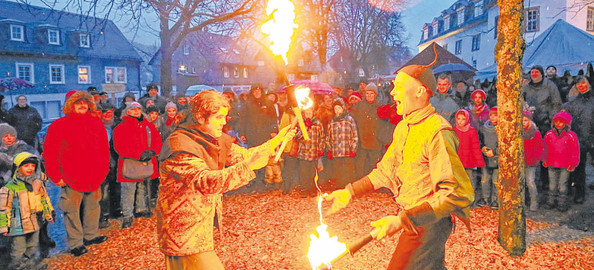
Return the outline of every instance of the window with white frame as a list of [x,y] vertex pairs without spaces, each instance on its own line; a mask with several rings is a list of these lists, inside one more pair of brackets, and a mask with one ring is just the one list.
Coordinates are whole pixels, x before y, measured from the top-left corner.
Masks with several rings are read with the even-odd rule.
[[428,39],[429,35],[428,28],[429,27],[423,29],[423,38],[424,40]]
[[79,36],[80,43],[80,47],[86,48],[90,48],[90,35],[87,33],[80,33]]
[[188,44],[184,44],[183,49],[183,55],[189,55],[190,53],[190,45]]
[[477,17],[481,16],[483,13],[483,1],[481,0],[479,1],[477,1],[474,6],[474,16]]
[[91,67],[87,65],[79,65],[78,68],[78,83],[81,84],[90,84],[91,82]]
[[433,33],[432,34],[433,36],[437,36],[438,35],[439,25],[438,21],[434,21],[432,25],[433,29],[432,28],[433,32],[432,30]]
[[450,16],[446,16],[448,17],[444,17],[444,31],[445,31],[449,30],[450,26]]
[[230,76],[229,68],[227,66],[223,66],[223,77],[225,78],[229,78]]
[[16,63],[16,72],[17,78],[19,78],[24,80],[30,83],[34,83],[34,65],[31,63]]
[[64,72],[64,65],[56,64],[50,64],[49,66],[49,70],[50,84],[63,84],[65,83]]
[[108,83],[126,83],[127,81],[127,71],[125,67],[105,67],[105,82]]
[[248,69],[247,67],[243,67],[242,73],[243,77],[244,78],[248,78]]
[[539,7],[529,7],[531,8],[526,8],[526,17],[525,15],[526,21],[525,19],[526,27],[526,32],[538,32],[539,30]]
[[458,25],[462,25],[464,23],[465,15],[465,8],[461,8],[463,9],[458,10],[458,14],[457,18],[458,22]]
[[10,25],[11,39],[13,41],[24,41],[24,27],[21,25]]
[[472,51],[475,51],[480,50],[480,34],[476,34],[478,35],[474,35],[472,39]]
[[59,30],[52,29],[48,29],[48,44],[56,45],[60,45],[59,32]]
[[236,65],[233,69],[233,77],[235,78],[239,78],[240,76],[239,69]]
[[594,7],[588,7],[588,17],[586,23],[586,30],[589,31],[594,31]]
[[455,54],[458,55],[462,53],[462,40],[457,40],[455,44]]

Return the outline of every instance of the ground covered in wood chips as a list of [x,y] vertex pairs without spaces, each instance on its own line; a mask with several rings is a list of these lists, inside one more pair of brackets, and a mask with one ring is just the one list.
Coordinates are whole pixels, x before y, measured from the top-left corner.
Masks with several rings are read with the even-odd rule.
[[[309,236],[319,224],[316,197],[302,198],[298,194],[282,195],[276,191],[263,194],[226,196],[224,200],[224,231],[222,239],[217,229],[214,229],[216,251],[227,269],[311,269],[306,256],[309,242]],[[486,207],[471,210],[472,233],[468,232],[461,222],[457,221],[455,230],[448,240],[446,250],[446,268],[451,269],[594,269],[594,233],[566,229],[562,232],[575,235],[566,241],[545,237],[534,237],[540,233],[560,227],[555,223],[534,222],[528,219],[527,226],[528,247],[523,257],[512,258],[500,246],[497,241],[498,213]],[[45,261],[51,269],[164,269],[164,258],[157,245],[156,219],[138,218],[130,229],[121,230],[119,221],[112,221],[112,226],[102,232],[109,236],[109,240],[99,245],[89,247],[90,252],[78,259],[68,254],[59,254]],[[399,210],[389,194],[375,193],[352,201],[347,209],[325,219],[330,235],[337,235],[341,241],[348,242],[363,236],[371,230],[369,223]],[[385,269],[398,240],[395,236],[388,239],[371,242],[352,257],[345,257],[334,264],[334,269]]]

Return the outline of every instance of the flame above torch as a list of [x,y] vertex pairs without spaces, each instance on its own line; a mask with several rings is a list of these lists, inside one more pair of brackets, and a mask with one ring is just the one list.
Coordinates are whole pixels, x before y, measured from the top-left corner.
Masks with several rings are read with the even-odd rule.
[[270,42],[270,48],[273,54],[282,56],[285,64],[288,64],[287,55],[294,32],[294,29],[298,26],[295,22],[296,15],[295,14],[295,6],[290,0],[269,0],[266,10],[266,13],[269,18],[261,27],[262,32],[267,35]]

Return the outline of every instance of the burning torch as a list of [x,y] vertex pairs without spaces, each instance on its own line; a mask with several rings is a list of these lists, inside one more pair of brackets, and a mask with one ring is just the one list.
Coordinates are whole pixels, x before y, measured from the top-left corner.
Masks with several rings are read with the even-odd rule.
[[[270,43],[270,49],[272,53],[278,57],[282,57],[284,65],[280,64],[277,69],[277,75],[282,82],[287,86],[285,87],[289,103],[292,107],[297,117],[298,122],[305,140],[310,140],[301,113],[301,111],[313,106],[313,101],[309,98],[309,88],[296,88],[290,84],[285,70],[288,63],[287,55],[294,32],[294,29],[298,27],[295,21],[295,5],[289,0],[270,0],[267,5],[266,12],[268,19],[261,27],[262,32],[267,36]],[[282,144],[280,149],[275,158],[275,162],[278,162],[283,151],[287,144],[286,138]]]

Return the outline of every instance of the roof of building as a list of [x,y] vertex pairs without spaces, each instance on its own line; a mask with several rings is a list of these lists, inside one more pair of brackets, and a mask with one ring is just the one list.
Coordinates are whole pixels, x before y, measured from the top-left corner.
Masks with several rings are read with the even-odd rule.
[[[435,36],[432,30],[428,32],[427,38],[422,34],[418,45],[429,42],[434,39],[438,37],[442,36],[450,32],[457,31],[458,29],[468,27],[480,22],[487,20],[487,16],[486,9],[496,0],[483,0],[483,7],[484,11],[479,16],[475,16],[474,12],[469,13],[465,11],[466,15],[468,16],[463,23],[459,25],[457,21],[450,21],[454,24],[450,27],[443,27],[441,23],[445,23],[444,16],[449,16],[457,14],[459,8],[466,7],[471,7],[475,4],[476,0],[459,0],[454,2],[450,7],[442,11],[438,17],[433,18],[432,22],[439,21],[439,32]],[[432,26],[432,23],[426,23],[423,25],[423,29],[427,29]]]
[[[433,43],[411,59],[403,66],[414,65],[427,65],[431,63],[435,58],[434,46],[438,56],[436,63],[432,67],[433,71],[434,70],[443,65],[448,64],[461,64],[467,67],[471,71],[476,71],[476,69],[436,43]],[[396,71],[394,74],[398,72]]]
[[[573,74],[577,74],[578,71],[586,68],[588,63],[594,62],[594,35],[588,33],[570,24],[563,20],[559,19],[529,44],[524,51],[523,60],[523,69],[527,70],[536,65],[540,65],[544,67],[551,65],[556,66],[559,75],[565,71],[569,71]],[[475,77],[481,80],[495,77],[497,72],[497,66],[494,64],[479,71]]]
[[[70,57],[75,58],[82,57],[115,59],[137,61],[143,60],[114,23],[110,20],[40,7],[0,0],[0,10],[9,11],[0,13],[0,26],[5,28],[0,30],[0,35],[9,28],[5,25],[18,24],[25,26],[25,42],[10,42],[10,36],[0,37],[6,41],[0,42],[0,51],[14,53],[53,55],[61,57]],[[36,42],[40,37],[37,29],[46,29],[55,28],[60,30],[60,45],[52,45]],[[77,39],[72,38],[80,33],[90,33],[90,48],[81,48]]]

